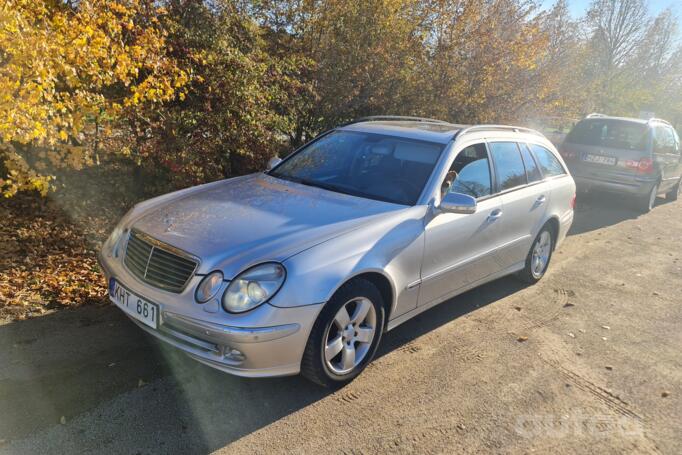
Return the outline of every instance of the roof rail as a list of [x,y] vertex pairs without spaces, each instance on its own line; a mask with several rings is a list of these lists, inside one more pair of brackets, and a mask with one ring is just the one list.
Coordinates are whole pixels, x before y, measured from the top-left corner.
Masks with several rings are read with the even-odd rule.
[[369,116],[358,118],[343,124],[342,126],[345,126],[357,123],[373,121],[389,121],[393,120],[398,121],[412,121],[429,123],[446,124],[451,124],[445,121],[435,119],[419,117],[403,116],[381,115],[377,116]]
[[605,117],[609,117],[605,114],[599,113],[594,112],[596,113],[591,113],[586,116],[585,118],[594,118]]
[[671,123],[665,120],[659,118],[655,118],[651,117],[653,118],[648,119],[647,123],[656,122],[662,123],[667,125],[672,126]]
[[528,128],[515,126],[501,125],[476,125],[465,128],[460,131],[458,135],[459,135],[475,131],[508,131],[526,133],[532,134],[544,137],[544,135],[536,130]]

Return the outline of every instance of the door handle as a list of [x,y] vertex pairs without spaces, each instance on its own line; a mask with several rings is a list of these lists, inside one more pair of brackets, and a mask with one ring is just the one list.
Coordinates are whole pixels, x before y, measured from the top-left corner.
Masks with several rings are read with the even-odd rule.
[[546,198],[543,194],[536,199],[536,201],[537,205],[541,205],[545,203],[546,202]]
[[493,221],[498,219],[501,217],[503,213],[501,209],[495,209],[495,210],[491,212],[488,216],[488,220]]

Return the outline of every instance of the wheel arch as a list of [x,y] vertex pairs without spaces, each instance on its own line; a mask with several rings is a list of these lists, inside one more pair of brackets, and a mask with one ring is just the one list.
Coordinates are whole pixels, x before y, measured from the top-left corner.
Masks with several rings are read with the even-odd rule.
[[542,226],[538,232],[541,232],[545,226],[549,226],[553,233],[553,240],[552,251],[556,247],[559,233],[560,229],[560,224],[559,217],[553,214]]
[[358,272],[349,277],[344,280],[331,292],[327,301],[328,302],[335,293],[343,286],[348,283],[358,279],[364,279],[370,282],[377,288],[381,295],[385,312],[384,325],[386,325],[395,306],[396,293],[394,281],[383,271],[371,269]]

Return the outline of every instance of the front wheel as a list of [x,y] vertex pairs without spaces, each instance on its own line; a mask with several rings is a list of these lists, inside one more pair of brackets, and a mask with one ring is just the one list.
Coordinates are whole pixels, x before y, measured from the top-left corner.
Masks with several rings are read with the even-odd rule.
[[526,259],[525,268],[518,273],[518,277],[522,280],[528,283],[533,284],[539,281],[544,275],[549,265],[553,250],[554,245],[556,241],[554,231],[549,225],[545,225],[537,235],[533,243]]
[[383,331],[385,314],[382,296],[376,287],[369,281],[362,279],[356,279],[344,285],[339,289],[325,306],[315,323],[308,340],[301,364],[301,373],[308,379],[326,387],[338,387],[346,384],[359,375],[375,355]]

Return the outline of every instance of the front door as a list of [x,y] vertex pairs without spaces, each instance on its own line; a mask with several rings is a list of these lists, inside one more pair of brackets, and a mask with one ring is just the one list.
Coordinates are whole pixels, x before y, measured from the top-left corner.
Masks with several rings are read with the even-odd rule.
[[471,195],[477,199],[477,211],[472,214],[439,213],[432,218],[425,228],[425,248],[422,269],[422,281],[419,299],[419,305],[443,301],[455,294],[458,290],[495,272],[499,269],[494,252],[498,235],[498,220],[503,211],[500,198],[494,196],[491,164],[485,143],[478,143],[464,148],[458,152],[442,188],[443,194],[448,191]]

